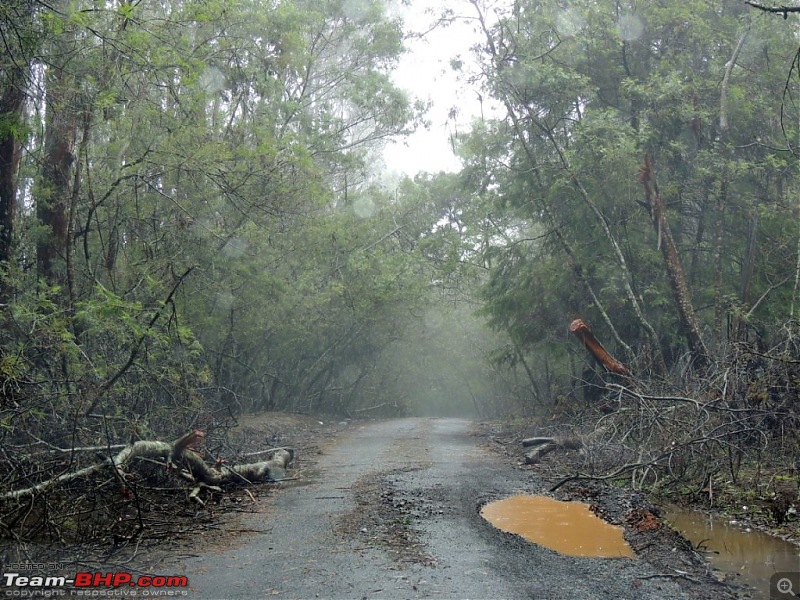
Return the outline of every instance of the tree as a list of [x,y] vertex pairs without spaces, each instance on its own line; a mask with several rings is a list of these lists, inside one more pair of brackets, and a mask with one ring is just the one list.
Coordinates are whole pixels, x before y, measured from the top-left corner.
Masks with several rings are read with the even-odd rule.
[[[49,282],[66,282],[66,267],[72,243],[69,238],[72,228],[74,193],[80,177],[75,175],[79,164],[77,157],[78,122],[82,111],[78,104],[77,65],[74,59],[75,48],[75,24],[65,19],[52,19],[50,35],[53,41],[44,66],[46,95],[45,122],[41,175],[36,195],[36,215],[43,230],[37,241],[37,264],[39,275]],[[67,8],[68,2],[61,2],[53,6],[53,13],[63,13]]]
[[[25,136],[25,126],[24,105],[28,80],[30,76],[30,54],[38,42],[39,35],[34,29],[34,3],[28,0],[21,0],[5,5],[0,14],[0,34],[6,50],[0,60],[0,266],[7,269],[12,258],[17,207],[17,178],[21,156],[21,143]],[[4,300],[8,293],[4,284],[0,300]]]
[[[730,338],[720,316],[785,320],[782,285],[792,268],[791,253],[779,257],[759,243],[760,236],[774,236],[787,249],[787,231],[763,220],[766,206],[785,206],[791,157],[782,147],[780,123],[767,117],[779,104],[784,81],[771,57],[792,53],[793,41],[761,22],[749,24],[746,7],[684,3],[641,6],[607,3],[578,3],[565,10],[554,4],[521,2],[489,12],[477,1],[471,16],[487,37],[479,52],[481,70],[475,76],[504,109],[506,117],[476,125],[460,146],[470,169],[491,171],[495,215],[521,220],[526,226],[505,229],[510,242],[494,244],[486,307],[492,318],[517,330],[523,348],[532,352],[535,339],[521,335],[534,313],[541,321],[545,310],[553,323],[569,323],[576,315],[603,324],[618,348],[639,350],[632,369],[640,374],[651,365],[658,372],[661,354],[670,368],[687,352],[698,363],[721,357],[728,340],[737,340],[749,326],[732,327]],[[663,208],[653,216],[636,179],[645,153],[658,168]],[[685,285],[672,277],[683,264],[690,265]],[[675,240],[668,258],[659,255],[668,249],[665,224]],[[544,302],[569,292],[570,301]],[[762,250],[772,254],[772,261],[757,258]],[[704,340],[710,329],[713,345]]]
[[[220,423],[246,410],[275,409],[346,413],[374,405],[375,397],[403,366],[390,364],[390,350],[429,301],[433,269],[422,247],[440,214],[436,208],[399,200],[374,183],[372,159],[386,138],[409,131],[421,112],[392,82],[389,73],[403,49],[404,31],[382,1],[292,0],[286,2],[179,0],[159,3],[33,2],[15,1],[0,8],[0,30],[11,53],[0,58],[0,202],[4,217],[0,250],[8,288],[0,301],[0,447],[14,443],[16,460],[2,462],[10,480],[25,480],[33,504],[48,501],[35,493],[39,482],[77,482],[57,461],[37,461],[37,439],[64,449],[177,437],[198,423]],[[63,506],[41,505],[48,524],[63,522]],[[79,472],[85,458],[70,464]]]

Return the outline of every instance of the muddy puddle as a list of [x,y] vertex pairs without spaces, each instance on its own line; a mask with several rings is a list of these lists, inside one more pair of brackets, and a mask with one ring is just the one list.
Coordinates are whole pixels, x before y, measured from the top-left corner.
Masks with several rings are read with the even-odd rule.
[[532,542],[570,556],[608,558],[633,557],[634,553],[623,537],[622,528],[609,524],[591,512],[587,504],[576,502],[563,502],[542,496],[517,495],[506,499],[486,504],[481,511],[481,516],[502,531],[517,534]]
[[777,572],[797,572],[800,568],[800,548],[781,539],[756,530],[749,530],[720,517],[711,516],[701,512],[668,506],[665,510],[665,517],[681,534],[703,550],[710,563],[722,573],[735,574],[734,581],[756,589],[761,598],[769,598],[769,582],[772,575]]

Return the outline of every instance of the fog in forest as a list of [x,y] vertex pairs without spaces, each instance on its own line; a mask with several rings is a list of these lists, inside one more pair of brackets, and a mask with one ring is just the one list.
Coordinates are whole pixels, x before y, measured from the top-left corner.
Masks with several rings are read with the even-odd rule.
[[[0,4],[0,408],[0,471],[27,496],[91,461],[73,449],[131,445],[135,441],[184,439],[185,450],[207,433],[223,447],[232,428],[256,415],[291,415],[326,422],[421,415],[533,421],[619,451],[597,470],[634,455],[646,468],[635,484],[703,488],[714,476],[705,465],[720,465],[728,482],[757,481],[765,465],[788,474],[800,444],[800,178],[800,71],[795,10],[732,1],[491,0],[164,0],[160,1],[6,0]],[[38,506],[41,531],[62,531],[47,522],[48,506]]]
[[397,376],[391,392],[402,402],[409,414],[423,416],[456,416],[472,418],[493,416],[509,393],[511,384],[489,364],[489,356],[496,346],[499,337],[489,330],[481,320],[473,315],[469,306],[446,306],[428,309],[423,316],[404,332],[403,340],[387,353],[385,360],[394,367]]

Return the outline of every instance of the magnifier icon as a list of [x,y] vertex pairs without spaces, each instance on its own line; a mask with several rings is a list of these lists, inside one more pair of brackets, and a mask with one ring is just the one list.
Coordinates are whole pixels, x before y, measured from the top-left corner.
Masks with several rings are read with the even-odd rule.
[[776,589],[782,594],[788,594],[794,597],[797,597],[793,590],[793,584],[791,580],[787,578],[782,578],[777,581]]

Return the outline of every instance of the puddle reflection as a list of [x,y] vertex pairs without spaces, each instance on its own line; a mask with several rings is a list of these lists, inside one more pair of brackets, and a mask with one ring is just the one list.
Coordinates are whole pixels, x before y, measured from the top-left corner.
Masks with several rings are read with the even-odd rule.
[[769,598],[767,591],[771,576],[776,572],[787,571],[795,572],[800,570],[800,548],[781,539],[756,530],[747,531],[737,526],[729,524],[727,520],[710,516],[701,512],[671,507],[666,510],[666,519],[691,542],[708,550],[707,557],[712,565],[723,572],[736,574],[741,577],[741,582],[746,583],[765,593],[764,598]]

